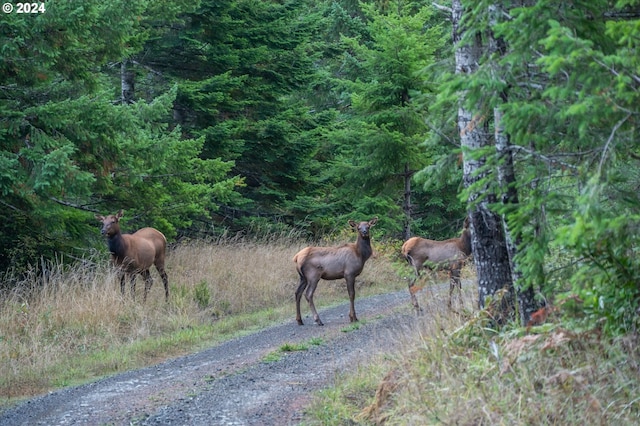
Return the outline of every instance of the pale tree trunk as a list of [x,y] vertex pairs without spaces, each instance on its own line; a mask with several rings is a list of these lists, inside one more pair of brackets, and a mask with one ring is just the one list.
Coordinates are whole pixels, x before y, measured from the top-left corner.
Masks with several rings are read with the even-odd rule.
[[403,211],[405,216],[405,220],[403,232],[403,237],[406,242],[411,236],[411,229],[410,227],[412,214],[411,195],[411,180],[413,173],[410,169],[408,163],[405,163],[405,168],[403,176],[404,178],[404,192]]
[[[469,215],[470,223],[472,249],[477,272],[479,299],[478,303],[480,308],[484,308],[487,297],[493,296],[502,289],[506,291],[500,296],[505,304],[500,304],[498,312],[493,312],[499,322],[505,321],[512,313],[513,282],[508,250],[501,216],[490,210],[489,204],[497,202],[497,194],[487,193],[488,188],[477,187],[469,193],[468,204],[472,209]],[[474,157],[473,152],[493,144],[486,124],[486,117],[482,116],[480,109],[473,111],[466,106],[465,92],[460,92],[459,97],[458,120],[464,162],[463,181],[466,188],[470,188],[487,176],[488,171],[482,171],[486,159]],[[456,47],[455,54],[456,74],[472,74],[477,70],[482,50],[481,42],[479,37],[466,38],[461,24],[464,11],[460,0],[453,0],[452,5],[453,43]]]
[[[508,136],[505,132],[501,124],[502,116],[502,112],[499,108],[495,108],[494,111],[496,148],[499,163],[498,170],[500,185],[503,191],[501,200],[503,204],[508,204],[517,205],[519,201],[517,191],[514,186],[515,178],[512,153]],[[518,283],[521,282],[522,274],[519,269],[515,258],[520,241],[513,238],[509,228],[508,222],[503,218],[503,222],[506,244],[509,257],[512,276],[512,280],[515,284],[518,304],[520,321],[523,326],[527,325],[532,313],[536,311],[538,307],[535,298],[534,290],[530,285],[526,288],[519,288]]]
[[[511,150],[509,137],[502,124],[503,113],[500,104],[493,109],[494,127],[494,136],[497,158],[497,170],[501,191],[501,204],[515,206],[519,203],[514,166],[513,154]],[[522,274],[517,265],[516,257],[520,241],[512,236],[508,222],[504,216],[502,220],[506,246],[509,257],[512,281],[515,285],[520,321],[523,326],[527,324],[531,315],[537,308],[534,290],[531,286],[523,289],[517,285],[522,282]],[[496,58],[505,54],[507,47],[502,39],[496,38],[491,30],[489,37],[489,50]],[[489,7],[490,26],[497,24],[504,12],[500,4],[495,4]],[[493,75],[502,75],[499,65],[494,61],[492,65],[494,69]],[[508,102],[508,93],[502,92],[500,97],[504,103]]]
[[124,58],[121,63],[121,103],[125,105],[127,104],[131,104],[134,102],[135,88],[134,90],[135,75],[133,71],[130,67],[130,59]]

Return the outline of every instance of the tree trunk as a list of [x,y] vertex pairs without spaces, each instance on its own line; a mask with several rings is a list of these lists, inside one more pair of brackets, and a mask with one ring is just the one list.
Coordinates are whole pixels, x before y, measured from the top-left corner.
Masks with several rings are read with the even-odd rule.
[[134,102],[135,88],[134,90],[135,75],[132,69],[129,68],[130,63],[129,59],[124,58],[121,63],[121,103],[125,105],[127,104],[131,104]]
[[[463,181],[465,188],[474,188],[469,192],[468,203],[471,211],[470,216],[471,244],[477,272],[479,299],[478,304],[481,309],[485,307],[487,297],[493,296],[500,290],[504,289],[501,300],[506,303],[497,304],[498,311],[493,312],[498,322],[503,323],[512,313],[513,281],[504,229],[500,215],[492,211],[488,205],[497,201],[497,195],[490,192],[487,185],[477,186],[480,181],[488,178],[488,172],[483,169],[485,158],[473,154],[479,150],[491,145],[492,141],[486,126],[485,118],[478,107],[476,114],[466,106],[466,92],[462,91],[459,97],[458,120],[464,164]],[[470,42],[464,37],[466,29],[460,27],[464,11],[460,0],[453,0],[452,7],[453,41],[456,48],[455,52],[456,74],[472,74],[477,70],[482,50],[480,37],[469,38]]]
[[411,180],[413,173],[409,168],[409,164],[405,162],[404,179],[404,193],[403,210],[405,217],[403,233],[403,238],[406,242],[411,236],[411,229],[410,227],[412,215],[411,194]]
[[[494,127],[494,136],[497,158],[497,166],[498,178],[501,190],[501,201],[503,205],[517,206],[519,202],[517,189],[515,185],[516,181],[513,158],[513,154],[510,148],[510,139],[502,124],[503,115],[500,104],[493,109]],[[527,324],[532,313],[536,311],[537,307],[534,290],[530,285],[526,288],[520,288],[522,274],[519,269],[516,261],[516,257],[520,243],[519,239],[514,239],[510,230],[508,222],[503,214],[502,220],[506,246],[509,258],[512,280],[515,286],[518,302],[520,321],[523,326]],[[490,29],[489,42],[489,48],[494,57],[498,58],[506,53],[507,47],[503,40],[495,37],[494,33]],[[503,10],[501,5],[496,4],[489,7],[490,24],[492,27],[497,24],[503,15]],[[503,103],[508,102],[508,94],[504,91],[499,96]],[[495,60],[491,66],[495,68],[500,68]],[[500,69],[496,69],[495,75],[502,75]]]
[[[494,108],[496,150],[498,157],[498,176],[502,190],[502,204],[516,205],[519,203],[518,194],[514,184],[516,180],[513,164],[513,157],[508,136],[505,132],[501,124],[502,116],[502,111],[498,108]],[[517,248],[520,244],[519,239],[514,240],[510,231],[508,223],[503,216],[503,223],[506,245],[509,257],[512,279],[516,289],[520,320],[521,323],[524,327],[529,321],[531,314],[536,311],[538,307],[535,298],[534,290],[530,285],[525,288],[519,288],[518,284],[522,282],[522,275],[515,259],[517,252]]]

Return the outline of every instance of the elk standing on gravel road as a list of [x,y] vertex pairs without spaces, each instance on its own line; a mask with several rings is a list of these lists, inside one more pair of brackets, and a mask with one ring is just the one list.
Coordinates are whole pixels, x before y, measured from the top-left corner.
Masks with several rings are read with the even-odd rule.
[[143,300],[146,301],[147,294],[152,285],[152,278],[150,272],[151,265],[155,266],[163,281],[165,292],[165,298],[168,302],[169,295],[168,278],[164,268],[166,245],[166,238],[161,232],[153,228],[143,228],[132,234],[122,234],[120,229],[119,222],[123,215],[123,211],[121,210],[115,215],[95,215],[96,219],[102,222],[101,234],[106,235],[112,263],[117,267],[120,275],[121,291],[124,295],[125,275],[130,275],[132,297],[135,297],[135,279],[137,274],[141,274],[145,281],[145,286]]
[[469,220],[467,217],[464,222],[464,228],[461,236],[443,241],[437,241],[416,237],[409,238],[403,245],[401,251],[403,256],[407,261],[414,268],[416,276],[409,284],[409,290],[412,303],[419,314],[421,311],[415,294],[420,288],[414,287],[415,283],[420,277],[420,271],[423,267],[432,271],[435,269],[443,269],[448,271],[450,279],[449,306],[451,308],[451,301],[455,285],[457,286],[461,295],[460,271],[466,259],[471,253],[471,237],[469,229]]
[[377,217],[369,221],[357,223],[349,219],[349,225],[357,231],[358,235],[356,243],[351,243],[336,247],[307,247],[298,252],[293,259],[296,264],[296,268],[300,278],[300,282],[295,294],[296,298],[296,318],[299,325],[303,325],[300,309],[301,296],[304,292],[315,321],[319,326],[323,325],[316,310],[313,300],[313,296],[320,279],[331,280],[345,278],[350,301],[350,322],[358,321],[356,316],[354,304],[355,294],[355,279],[362,271],[365,263],[372,254],[372,249],[370,239],[370,229],[378,221]]

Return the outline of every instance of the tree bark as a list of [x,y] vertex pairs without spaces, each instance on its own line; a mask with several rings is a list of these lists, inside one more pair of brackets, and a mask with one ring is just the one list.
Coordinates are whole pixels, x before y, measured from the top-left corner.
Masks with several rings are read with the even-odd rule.
[[[502,189],[501,200],[503,205],[517,205],[519,202],[517,190],[515,187],[516,180],[513,163],[513,156],[511,151],[509,138],[501,124],[502,118],[502,112],[499,107],[494,109],[496,151],[498,158],[498,178]],[[520,244],[519,238],[514,239],[510,230],[508,222],[504,217],[502,218],[506,245],[509,258],[512,280],[515,285],[519,310],[520,323],[525,327],[528,323],[532,313],[539,309],[535,299],[535,294],[534,289],[530,286],[524,288],[518,287],[521,282],[522,274],[519,269],[516,260],[517,248]]]
[[130,64],[130,59],[124,58],[121,63],[121,102],[123,105],[132,104],[134,101],[135,90],[134,86],[135,80],[135,75],[133,71],[129,66]]
[[[485,117],[479,107],[473,111],[468,108],[466,99],[467,93],[463,91],[459,95],[458,120],[464,165],[463,178],[464,187],[470,190],[467,203],[470,208],[470,224],[472,249],[477,273],[479,298],[478,304],[481,309],[485,307],[487,298],[494,295],[500,290],[507,290],[501,294],[503,303],[496,305],[499,310],[493,313],[499,323],[505,322],[512,313],[513,282],[508,250],[501,216],[490,209],[490,204],[496,202],[498,198],[496,194],[490,192],[488,185],[476,186],[484,179],[488,179],[488,171],[482,169],[486,161],[485,157],[479,157],[474,153],[492,144]],[[456,73],[470,75],[477,71],[482,51],[482,43],[479,36],[467,37],[466,29],[461,26],[464,11],[461,0],[453,0],[452,5],[453,42],[456,47],[455,53]]]
[[[513,158],[509,136],[502,125],[503,113],[499,104],[493,108],[494,130],[494,136],[497,158],[497,169],[499,185],[501,189],[500,200],[503,205],[517,206],[519,202]],[[512,278],[515,288],[518,304],[518,310],[521,324],[525,326],[529,321],[531,314],[537,310],[534,291],[533,287],[522,288],[518,285],[522,282],[522,274],[518,267],[516,257],[520,243],[519,239],[513,237],[504,214],[502,220],[506,246],[509,259]],[[495,58],[499,58],[506,53],[508,47],[502,39],[497,38],[490,27],[489,42],[489,50]],[[490,26],[492,27],[498,23],[504,11],[501,4],[495,4],[489,7]],[[490,66],[496,68],[493,75],[503,75],[495,59]],[[508,102],[508,94],[505,89],[499,96],[503,103]]]
[[410,169],[408,163],[405,163],[404,178],[404,192],[403,209],[405,217],[405,220],[403,232],[403,237],[406,242],[411,236],[411,220],[412,216],[411,193],[411,180],[413,173]]

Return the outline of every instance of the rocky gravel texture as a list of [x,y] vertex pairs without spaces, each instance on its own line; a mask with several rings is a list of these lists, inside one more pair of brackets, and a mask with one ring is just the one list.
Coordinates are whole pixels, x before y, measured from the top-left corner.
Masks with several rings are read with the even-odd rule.
[[[337,376],[366,364],[377,354],[393,352],[402,338],[410,333],[416,323],[406,290],[393,293],[365,298],[356,298],[356,308],[361,327],[349,330],[348,303],[318,312],[326,325],[320,328],[308,314],[304,326],[298,326],[294,319],[246,336],[234,339],[194,354],[174,359],[154,366],[117,375],[89,384],[57,391],[23,403],[0,414],[0,425],[270,425],[295,425],[304,421],[304,409],[310,402],[314,392],[331,385]],[[312,340],[322,342],[318,345],[308,344],[308,350],[283,352],[278,360],[267,361],[265,357],[278,351],[285,344],[307,343]]]

